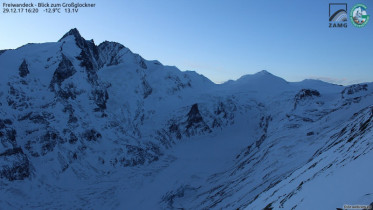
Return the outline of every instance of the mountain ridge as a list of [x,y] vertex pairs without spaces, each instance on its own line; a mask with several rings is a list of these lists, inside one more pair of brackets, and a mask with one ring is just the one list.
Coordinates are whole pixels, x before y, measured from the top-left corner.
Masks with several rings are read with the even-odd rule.
[[[197,72],[181,71],[175,67],[162,65],[159,61],[148,61],[117,42],[103,42],[98,45],[82,37],[77,29],[71,29],[58,42],[26,45],[0,54],[0,68],[2,72],[0,84],[0,183],[2,196],[0,203],[4,208],[42,208],[124,209],[174,209],[178,208],[197,209],[227,209],[293,208],[308,207],[312,209],[320,208],[322,199],[317,193],[309,194],[302,189],[312,189],[312,183],[316,183],[348,165],[367,165],[365,157],[370,157],[373,149],[370,137],[373,133],[371,110],[373,102],[373,83],[340,86],[318,81],[288,82],[266,71],[244,76],[237,80],[222,84],[216,84]],[[364,202],[373,201],[372,192],[367,189],[358,194],[347,194],[353,199],[364,198]],[[329,203],[322,203],[329,208],[341,207],[345,202],[336,193]],[[357,176],[352,172],[344,172],[352,183]],[[360,176],[367,181],[368,173]],[[328,186],[318,184],[320,190]],[[342,182],[334,179],[333,184]]]
[[[75,40],[76,38],[77,40],[78,46],[81,47],[84,45],[84,42],[92,43],[96,46],[99,47],[103,47],[108,44],[110,44],[117,45],[120,49],[124,48],[128,50],[132,53],[129,49],[124,46],[124,45],[114,41],[107,41],[107,40],[102,42],[97,45],[95,45],[93,39],[89,40],[87,40],[82,36],[77,28],[72,28],[61,37],[57,42],[61,42],[69,36],[73,36]],[[252,74],[245,74],[241,76],[241,77],[235,80],[229,80],[225,82],[221,83],[223,84],[225,83],[229,83],[232,81],[236,81],[245,79],[245,77],[249,77],[255,75],[257,76],[262,75],[267,75],[267,76],[271,75],[275,77],[277,77],[268,71],[266,70],[262,70]],[[19,49],[21,47],[14,49],[7,49],[1,50],[0,55],[6,51]],[[316,79],[303,79],[305,80],[299,82],[305,82],[311,80],[319,81],[324,82],[324,81]],[[150,62],[160,63],[159,61],[155,60],[153,61]],[[290,82],[293,83],[300,83],[298,82]],[[332,83],[325,82],[325,83],[332,84]],[[35,43],[28,43],[31,44],[37,44]],[[185,72],[189,71],[191,70],[187,70]],[[278,78],[282,79],[283,78],[279,77]],[[218,84],[220,83],[216,83],[214,84]],[[137,55],[139,54],[134,54]]]

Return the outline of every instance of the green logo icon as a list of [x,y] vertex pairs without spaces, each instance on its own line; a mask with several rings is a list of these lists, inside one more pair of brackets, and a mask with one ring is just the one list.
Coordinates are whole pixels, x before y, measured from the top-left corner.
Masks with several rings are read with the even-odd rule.
[[368,22],[370,17],[371,16],[367,15],[367,7],[363,4],[357,4],[351,9],[350,14],[350,19],[354,26],[359,27],[359,28],[364,27]]

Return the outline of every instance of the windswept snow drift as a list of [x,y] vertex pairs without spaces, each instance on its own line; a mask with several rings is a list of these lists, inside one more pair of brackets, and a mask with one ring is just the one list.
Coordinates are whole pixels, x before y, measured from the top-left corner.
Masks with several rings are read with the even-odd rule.
[[93,40],[86,40],[73,28],[56,43],[28,44],[14,50],[0,51],[0,141],[0,209],[7,209],[198,209],[261,209],[265,208],[306,209],[329,209],[342,208],[344,204],[370,204],[373,200],[372,184],[370,165],[372,154],[373,84],[358,84],[345,87],[313,80],[291,83],[264,71],[219,85],[192,71],[182,72],[175,67],[165,66],[159,62],[146,60],[119,43],[105,41],[97,46]]

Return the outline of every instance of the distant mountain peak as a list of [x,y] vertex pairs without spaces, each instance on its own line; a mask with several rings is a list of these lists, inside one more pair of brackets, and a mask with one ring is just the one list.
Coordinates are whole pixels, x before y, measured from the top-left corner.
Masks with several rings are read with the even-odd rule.
[[255,75],[274,75],[272,74],[266,70],[261,70],[263,71],[260,71],[254,74]]
[[266,70],[262,70],[254,74],[250,74],[244,75],[237,80],[235,81],[241,81],[241,82],[253,80],[264,79],[274,79],[278,80],[285,81],[284,79],[279,77],[272,74]]
[[80,33],[77,28],[74,28],[72,29],[66,33],[65,34],[59,41],[60,42],[67,37],[71,35],[75,37],[76,40],[80,39],[84,39],[83,38],[80,34]]

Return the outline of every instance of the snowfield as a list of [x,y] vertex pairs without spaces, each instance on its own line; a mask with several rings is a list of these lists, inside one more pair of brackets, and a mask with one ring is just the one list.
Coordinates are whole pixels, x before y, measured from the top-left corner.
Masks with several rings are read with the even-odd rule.
[[165,66],[158,61],[146,60],[119,43],[105,41],[97,46],[93,40],[85,40],[76,29],[72,29],[57,42],[25,45],[17,49],[0,51],[0,209],[311,209],[335,209],[347,204],[373,205],[373,183],[371,166],[373,155],[373,83],[340,86],[315,80],[305,80],[301,82],[290,82],[264,71],[221,84],[215,84],[202,75],[192,71],[181,71],[175,67]]

